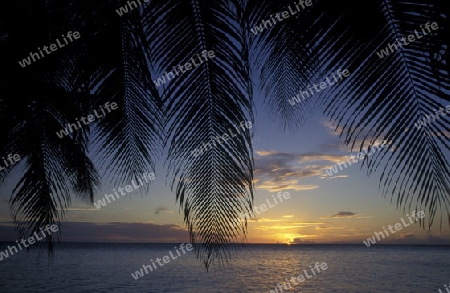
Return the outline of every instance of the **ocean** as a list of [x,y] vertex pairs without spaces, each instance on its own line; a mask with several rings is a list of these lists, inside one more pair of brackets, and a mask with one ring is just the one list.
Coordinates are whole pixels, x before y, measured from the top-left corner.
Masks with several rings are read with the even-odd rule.
[[[0,293],[47,292],[234,292],[302,292],[306,293],[359,292],[369,293],[382,292],[437,292],[439,288],[445,293],[444,284],[450,284],[450,246],[409,246],[379,245],[367,247],[363,244],[359,245],[244,245],[240,247],[228,265],[223,267],[216,266],[206,271],[202,263],[197,259],[194,251],[176,254],[175,245],[178,249],[180,244],[97,244],[63,243],[58,246],[53,259],[49,263],[46,252],[39,259],[37,251],[22,251],[0,261]],[[158,258],[171,255],[175,257],[166,258],[163,266],[155,265],[151,271],[136,279],[132,276],[145,265],[149,265]],[[316,263],[325,263],[327,268],[319,271],[311,271]],[[5,250],[9,243],[0,243],[0,250]],[[304,280],[300,282],[298,275],[304,275]],[[285,280],[295,277],[288,285]],[[275,291],[276,284],[280,284],[281,288]]]

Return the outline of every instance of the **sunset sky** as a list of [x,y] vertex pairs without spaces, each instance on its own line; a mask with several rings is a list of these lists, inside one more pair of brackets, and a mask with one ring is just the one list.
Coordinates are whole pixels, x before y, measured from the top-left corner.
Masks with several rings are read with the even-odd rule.
[[[360,162],[348,167],[332,177],[326,175],[326,169],[356,153],[343,145],[334,131],[334,126],[318,111],[311,115],[307,123],[296,132],[284,132],[279,124],[271,119],[265,107],[258,106],[256,120],[253,128],[256,172],[255,173],[255,205],[259,206],[279,191],[288,191],[292,197],[263,212],[250,222],[247,243],[299,243],[303,242],[328,243],[354,243],[361,244],[376,231],[382,231],[382,227],[398,223],[405,214],[395,208],[395,204],[390,204],[390,197],[384,199],[378,186],[379,174],[375,173],[367,178],[365,169],[360,170]],[[106,242],[188,242],[188,234],[183,223],[183,217],[175,200],[175,195],[170,190],[162,158],[157,165],[156,176],[148,194],[141,194],[138,190],[111,203],[99,210],[74,199],[61,229],[63,241]],[[448,226],[444,223],[441,235],[437,224],[429,235],[417,225],[406,227],[381,243],[442,243],[450,238]],[[0,240],[7,241],[17,240],[9,214],[7,202],[13,178],[3,187],[0,197],[2,204],[0,210]],[[102,191],[97,194],[95,200],[98,200],[118,186],[103,185]]]

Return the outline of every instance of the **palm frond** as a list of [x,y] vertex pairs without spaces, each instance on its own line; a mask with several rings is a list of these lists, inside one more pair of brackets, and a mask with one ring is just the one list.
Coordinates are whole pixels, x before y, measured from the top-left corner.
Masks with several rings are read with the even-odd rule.
[[[398,208],[411,208],[412,204],[416,204],[416,209],[427,209],[428,227],[432,225],[435,216],[449,215],[449,167],[445,157],[448,153],[449,147],[447,136],[449,119],[444,117],[420,130],[414,130],[414,124],[425,116],[431,114],[449,100],[448,42],[445,38],[449,31],[447,12],[439,1],[373,1],[365,2],[348,0],[344,1],[318,1],[311,7],[311,11],[302,15],[310,24],[298,20],[284,21],[269,29],[273,35],[259,43],[263,47],[260,59],[268,60],[261,78],[269,81],[268,94],[273,97],[272,111],[285,126],[289,121],[295,128],[297,121],[291,121],[291,113],[279,110],[281,104],[298,89],[298,83],[291,82],[285,83],[283,68],[287,67],[294,77],[308,83],[316,82],[317,74],[307,74],[312,66],[323,76],[340,69],[348,69],[351,74],[349,78],[320,95],[317,101],[323,105],[325,113],[342,129],[341,136],[347,144],[353,147],[358,144],[359,148],[370,147],[382,140],[388,141],[390,146],[385,152],[378,152],[367,163],[369,175],[383,163],[384,167],[380,180],[384,194],[391,193],[391,200],[395,199]],[[426,23],[436,21],[440,28],[383,59],[378,58],[377,52],[398,38],[409,35]],[[299,33],[306,43],[297,45],[299,55],[309,57],[308,61],[287,52],[283,45],[288,42],[293,46],[290,39],[286,40],[286,35]],[[297,57],[296,67],[288,64]]]
[[[250,209],[253,196],[252,174],[253,166],[250,131],[245,131],[223,143],[216,142],[212,149],[194,157],[192,152],[214,137],[229,133],[229,129],[236,131],[236,125],[251,118],[251,102],[245,57],[248,51],[245,47],[239,23],[243,23],[241,7],[233,1],[194,1],[188,2],[170,1],[163,4],[152,3],[148,8],[147,18],[144,22],[147,26],[147,33],[153,55],[154,68],[170,71],[175,65],[184,64],[204,50],[213,51],[216,56],[169,81],[167,85],[160,89],[167,108],[167,116],[169,169],[173,175],[172,187],[176,186],[176,197],[184,211],[185,221],[188,226],[191,242],[195,244],[197,254],[203,261],[207,268],[216,261],[222,263],[228,260],[232,248],[245,234],[245,224],[234,226],[229,224],[240,218],[240,213]],[[164,16],[157,19],[152,16],[152,11]],[[182,48],[175,46],[182,43]]]
[[[255,72],[260,73],[261,89],[265,97],[265,101],[273,117],[280,121],[284,129],[295,130],[305,122],[314,105],[311,99],[299,102],[295,105],[291,104],[300,91],[305,89],[309,85],[309,81],[315,78],[315,60],[312,56],[311,45],[307,39],[307,33],[304,28],[310,26],[311,16],[311,11],[309,7],[299,12],[291,1],[279,1],[275,3],[271,1],[249,1],[248,6],[249,13],[248,17],[250,30],[245,31],[251,38],[251,47],[254,55],[251,61]],[[277,20],[275,15],[287,10],[289,17],[281,21]],[[261,26],[265,30],[254,36],[255,26]],[[291,11],[296,14],[291,15]]]
[[[336,88],[333,97],[323,101],[326,113],[343,129],[341,135],[346,143],[354,147],[358,142],[360,150],[364,146],[371,147],[380,141],[386,140],[390,146],[383,152],[379,152],[366,161],[369,175],[376,170],[380,165],[384,165],[380,180],[384,195],[391,194],[391,201],[395,201],[397,208],[409,209],[426,210],[428,227],[432,226],[435,217],[442,219],[445,215],[449,217],[450,171],[448,163],[445,159],[449,149],[448,139],[444,139],[442,135],[448,128],[449,119],[445,117],[423,129],[415,129],[414,124],[427,115],[432,114],[434,109],[444,106],[443,102],[449,100],[449,75],[448,67],[442,60],[440,66],[433,56],[449,46],[443,36],[448,35],[449,27],[441,26],[435,33],[426,35],[383,58],[379,58],[377,52],[390,44],[397,43],[396,39],[412,34],[427,22],[446,23],[443,15],[436,14],[437,3],[421,1],[382,1],[381,5],[366,20],[358,26],[381,27],[378,31],[371,31],[373,38],[362,37],[355,28],[356,23],[345,20],[350,16],[344,14],[341,20],[346,31],[352,34],[344,41],[336,41],[331,45],[343,49],[338,55],[332,56],[334,60],[341,60],[352,73],[345,87]],[[382,22],[381,15],[385,25],[381,26]]]
[[[88,88],[95,98],[91,101],[92,109],[98,109],[108,103],[115,103],[119,106],[115,111],[110,111],[100,119],[96,121],[93,136],[94,146],[97,153],[97,158],[101,163],[100,167],[112,181],[113,185],[128,184],[133,179],[142,177],[143,173],[154,171],[155,159],[161,151],[162,129],[161,119],[163,112],[161,99],[153,84],[148,67],[149,57],[148,45],[144,35],[140,16],[138,11],[120,17],[114,14],[117,3],[112,1],[106,5],[100,0],[95,3],[76,3],[72,9],[84,12],[74,19],[73,23],[79,23],[80,30],[86,32],[86,37],[80,40],[78,50],[83,53],[78,58],[76,65],[78,69],[78,75],[77,84],[82,88]],[[147,185],[140,190],[149,190]],[[87,33],[88,30],[95,32]]]
[[[9,34],[3,41],[1,63],[7,74],[0,84],[2,99],[0,118],[4,123],[1,132],[12,139],[2,141],[1,150],[7,153],[17,153],[21,158],[20,162],[7,171],[20,168],[22,172],[10,198],[12,216],[17,225],[20,237],[26,238],[47,225],[57,224],[63,218],[65,209],[70,205],[70,198],[73,194],[88,202],[92,202],[94,192],[99,183],[99,177],[91,161],[87,156],[88,135],[89,127],[85,128],[59,139],[56,133],[65,128],[67,123],[72,123],[89,109],[89,94],[75,92],[72,82],[74,72],[69,59],[70,52],[62,51],[38,60],[25,68],[20,67],[16,60],[22,60],[30,51],[34,52],[58,32],[48,25],[52,18],[46,18],[46,22],[42,22],[40,11],[46,11],[46,3],[34,1],[25,8],[13,5],[9,8],[12,13],[2,18]],[[54,240],[58,238],[57,234],[46,239],[48,248],[52,251]],[[27,81],[27,86],[19,84],[18,81]],[[28,40],[23,38],[23,34],[31,36]],[[41,26],[33,25],[40,22]]]

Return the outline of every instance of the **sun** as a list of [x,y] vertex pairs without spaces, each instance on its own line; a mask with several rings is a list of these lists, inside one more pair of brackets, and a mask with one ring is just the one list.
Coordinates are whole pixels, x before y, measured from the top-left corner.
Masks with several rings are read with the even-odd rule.
[[291,245],[292,244],[295,237],[295,235],[291,234],[285,234],[284,233],[283,238],[287,240],[283,241],[288,245]]

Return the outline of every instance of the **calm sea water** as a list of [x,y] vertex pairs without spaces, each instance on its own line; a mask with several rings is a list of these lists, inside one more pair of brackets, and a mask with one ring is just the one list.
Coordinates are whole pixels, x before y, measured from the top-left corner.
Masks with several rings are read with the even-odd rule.
[[[183,255],[136,280],[130,275],[146,264],[150,264],[152,259],[161,258],[171,251],[175,254],[174,244],[64,244],[57,249],[53,263],[48,263],[45,253],[39,262],[35,251],[28,254],[23,251],[0,262],[0,292],[168,292],[268,292],[292,276],[296,277],[316,262],[326,262],[329,269],[283,292],[318,292],[322,293],[341,292],[421,292],[436,292],[446,284],[450,284],[450,247],[390,246],[379,245],[368,248],[363,245],[325,245],[303,246],[268,245],[246,245],[241,248],[227,267],[212,269],[208,273],[192,251]],[[0,250],[5,249],[7,244],[1,243]]]

